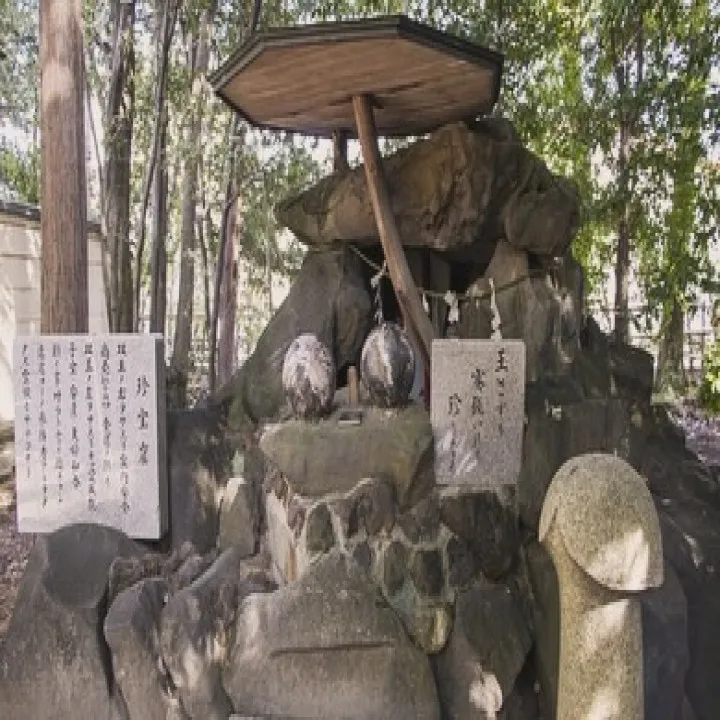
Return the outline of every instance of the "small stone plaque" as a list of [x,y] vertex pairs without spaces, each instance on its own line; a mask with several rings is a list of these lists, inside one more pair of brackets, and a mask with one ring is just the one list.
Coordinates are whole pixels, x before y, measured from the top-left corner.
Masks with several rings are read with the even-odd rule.
[[159,539],[167,529],[166,432],[165,421],[165,380],[162,336],[157,335],[113,334],[16,337],[14,344],[16,467],[18,531],[42,534],[76,522],[90,522],[115,527],[133,538]]
[[431,416],[435,445],[435,464],[436,482],[441,485],[493,487],[518,483],[521,464],[524,421],[525,367],[525,346],[521,340],[435,340],[432,345],[431,394]]

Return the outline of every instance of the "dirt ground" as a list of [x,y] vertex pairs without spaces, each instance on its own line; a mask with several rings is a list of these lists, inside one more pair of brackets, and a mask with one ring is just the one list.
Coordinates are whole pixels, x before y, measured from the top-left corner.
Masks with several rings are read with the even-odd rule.
[[3,486],[0,486],[0,644],[1,646],[14,605],[18,587],[24,570],[28,554],[32,546],[32,536],[21,535],[16,532],[15,509],[7,501],[3,502],[3,497],[10,493],[3,492]]
[[[11,483],[0,483],[0,647],[2,644],[16,598],[18,588],[33,541],[31,536],[21,535],[16,532],[16,525],[14,500]],[[685,429],[688,447],[699,455],[701,460],[709,465],[720,466],[720,416],[709,418],[690,406],[680,406],[673,414],[674,420]]]

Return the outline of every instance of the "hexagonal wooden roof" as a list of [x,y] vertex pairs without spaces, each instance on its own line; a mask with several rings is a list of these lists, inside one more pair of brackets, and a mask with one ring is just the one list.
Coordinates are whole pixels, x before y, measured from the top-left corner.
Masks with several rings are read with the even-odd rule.
[[256,126],[327,137],[336,129],[356,137],[351,97],[363,94],[372,96],[378,133],[387,136],[423,134],[449,122],[476,117],[491,111],[499,95],[503,56],[486,48],[413,21],[403,15],[356,21],[326,23],[271,29],[257,34],[239,48],[209,79],[221,99]]

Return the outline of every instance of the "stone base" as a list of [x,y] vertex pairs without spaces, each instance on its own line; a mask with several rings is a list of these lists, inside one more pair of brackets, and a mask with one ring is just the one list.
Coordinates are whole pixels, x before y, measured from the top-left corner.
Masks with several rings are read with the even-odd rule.
[[[430,654],[438,652],[445,646],[452,628],[452,610],[457,593],[479,577],[500,577],[510,570],[519,546],[514,488],[502,488],[498,491],[462,492],[448,488],[436,489],[404,513],[398,506],[393,485],[383,480],[367,479],[360,482],[350,491],[311,498],[299,495],[276,467],[270,467],[266,477],[265,507],[267,520],[267,541],[276,580],[282,584],[295,581],[302,577],[318,558],[335,548],[354,559],[374,582],[404,623],[410,635],[420,648]],[[478,539],[488,540],[479,547]]]

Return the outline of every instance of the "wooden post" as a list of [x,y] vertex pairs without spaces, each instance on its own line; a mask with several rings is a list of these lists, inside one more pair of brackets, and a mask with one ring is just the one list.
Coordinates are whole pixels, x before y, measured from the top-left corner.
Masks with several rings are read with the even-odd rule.
[[348,170],[349,168],[347,153],[348,147],[348,140],[347,133],[341,130],[335,130],[332,137],[333,143],[333,171],[335,172]]
[[391,281],[400,306],[406,321],[410,324],[420,342],[426,368],[430,369],[431,345],[434,335],[433,327],[423,307],[420,296],[411,274],[404,252],[392,209],[390,197],[383,171],[377,140],[377,134],[370,99],[365,95],[353,97],[353,103],[355,118],[364,159],[365,171],[372,205]]
[[82,0],[40,0],[41,126],[41,333],[83,333],[88,331],[88,254],[84,131],[84,76],[82,10]]
[[352,365],[348,369],[348,379],[349,405],[352,407],[356,407],[359,403],[359,387],[358,374],[356,366]]

